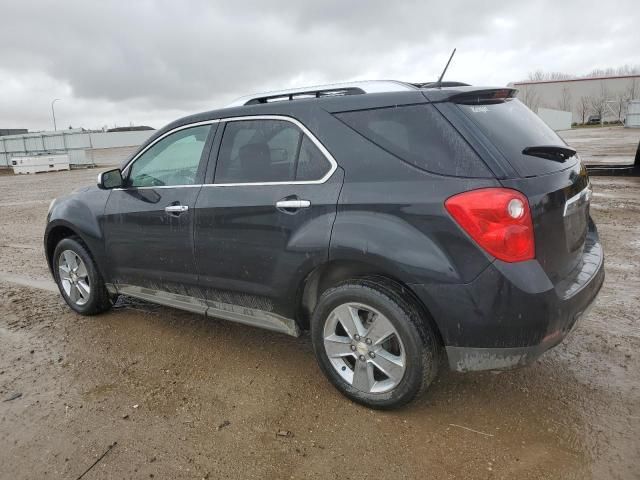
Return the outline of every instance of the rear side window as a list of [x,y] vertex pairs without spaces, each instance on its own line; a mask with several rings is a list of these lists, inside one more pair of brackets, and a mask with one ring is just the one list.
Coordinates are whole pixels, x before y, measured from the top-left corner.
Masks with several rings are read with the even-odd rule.
[[231,121],[226,124],[218,157],[215,178],[215,183],[252,183],[310,181],[320,180],[329,170],[331,166],[325,157],[297,125],[285,120],[245,120],[241,121]]
[[296,180],[305,181],[310,181],[322,178],[330,167],[325,157],[314,143],[305,135],[303,135],[298,159],[297,172]]
[[339,119],[369,140],[400,159],[420,169],[447,176],[473,177],[491,177],[492,175],[484,163],[463,138],[432,105],[426,104],[345,112],[336,114]]
[[565,147],[566,145],[554,131],[550,128],[533,112],[517,99],[512,99],[499,103],[475,105],[460,104],[458,105],[502,153],[521,176],[526,177],[546,174],[565,169],[575,164],[577,158],[564,162],[559,162],[553,160],[522,154],[524,148],[538,146],[558,146]]

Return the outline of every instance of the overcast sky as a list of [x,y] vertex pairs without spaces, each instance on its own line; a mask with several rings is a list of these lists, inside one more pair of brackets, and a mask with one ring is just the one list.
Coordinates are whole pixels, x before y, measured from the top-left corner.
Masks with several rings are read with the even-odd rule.
[[238,96],[259,91],[360,79],[397,79],[411,81],[435,81],[454,46],[459,49],[446,77],[478,85],[505,85],[538,69],[583,75],[593,69],[640,63],[640,0],[608,1],[440,1],[373,0],[365,2],[343,0],[297,1],[235,1],[223,2],[175,0],[169,1],[56,1],[2,0],[0,7],[0,128],[52,129],[50,102],[57,97],[56,116],[59,127],[99,128],[105,125],[147,124],[157,128],[179,116],[224,106]]

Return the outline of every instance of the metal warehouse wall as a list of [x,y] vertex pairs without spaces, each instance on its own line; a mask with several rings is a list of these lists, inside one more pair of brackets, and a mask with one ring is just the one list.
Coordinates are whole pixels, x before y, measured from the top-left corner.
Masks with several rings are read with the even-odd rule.
[[53,132],[42,132],[0,137],[0,167],[6,167],[11,165],[10,159],[14,157],[29,156],[47,153],[68,153],[71,165],[110,164],[118,164],[124,160],[155,131],[151,130],[116,132],[87,132],[80,130],[62,130]]
[[573,115],[573,122],[582,123],[581,103],[586,104],[585,122],[588,116],[595,113],[591,106],[606,100],[611,108],[604,108],[604,120],[611,121],[618,120],[618,104],[622,99],[623,105],[622,117],[625,117],[627,101],[640,98],[640,75],[629,76],[594,78],[584,78],[571,80],[516,82],[509,84],[518,90],[517,97],[530,108],[535,111],[541,108],[546,108],[567,111],[571,111]]
[[86,150],[90,163],[97,165],[120,165],[132,155],[138,148],[138,146],[134,146],[132,147],[115,147],[96,149]]

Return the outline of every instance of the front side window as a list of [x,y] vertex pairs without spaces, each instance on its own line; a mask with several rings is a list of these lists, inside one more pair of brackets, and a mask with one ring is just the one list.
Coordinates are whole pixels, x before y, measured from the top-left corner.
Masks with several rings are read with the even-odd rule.
[[204,146],[212,125],[203,125],[180,130],[167,136],[155,144],[145,152],[132,164],[128,178],[128,186],[135,187],[174,186],[195,184],[199,164]]
[[330,168],[329,162],[308,137],[293,123],[283,120],[245,120],[228,122],[225,128],[219,153],[214,183],[254,183],[308,181],[320,180]]

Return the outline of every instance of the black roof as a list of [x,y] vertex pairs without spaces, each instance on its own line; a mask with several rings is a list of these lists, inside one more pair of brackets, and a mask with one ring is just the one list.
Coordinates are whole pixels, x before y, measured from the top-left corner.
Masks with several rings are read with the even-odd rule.
[[457,82],[443,82],[443,84],[455,83],[460,85],[444,86],[440,88],[418,87],[412,90],[394,92],[351,94],[340,96],[320,96],[316,98],[301,98],[290,101],[286,100],[264,103],[252,103],[248,105],[237,106],[212,110],[191,115],[178,119],[159,130],[157,134],[161,134],[171,129],[187,124],[222,118],[256,115],[292,115],[315,108],[321,108],[331,113],[352,110],[431,102],[444,102],[455,96],[489,91],[504,90],[515,92],[517,90],[506,87],[485,87],[471,86]]

